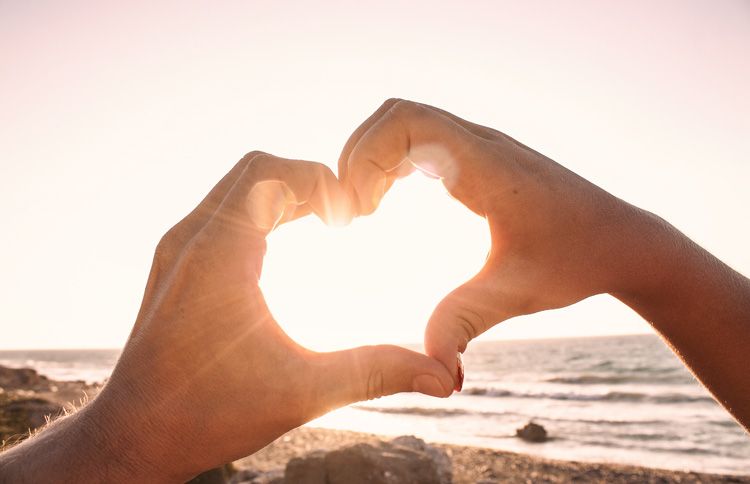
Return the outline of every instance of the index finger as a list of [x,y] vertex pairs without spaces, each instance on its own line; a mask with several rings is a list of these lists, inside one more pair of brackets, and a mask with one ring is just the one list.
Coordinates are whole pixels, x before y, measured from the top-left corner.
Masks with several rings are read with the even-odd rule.
[[313,162],[280,158],[270,155],[262,154],[257,156],[248,164],[231,189],[212,218],[211,225],[224,231],[239,234],[243,237],[263,238],[280,223],[310,212],[314,213],[326,223],[346,223],[351,217],[350,201],[348,197],[333,173],[326,165]]
[[393,179],[410,172],[404,165],[413,166],[431,175],[442,179],[451,193],[460,199],[461,183],[472,176],[471,170],[462,170],[470,163],[475,161],[477,143],[485,140],[447,116],[426,106],[407,101],[399,100],[391,105],[375,119],[368,124],[364,133],[359,130],[354,135],[360,135],[346,160],[345,179],[347,184],[351,186],[361,214],[368,214],[374,211]]

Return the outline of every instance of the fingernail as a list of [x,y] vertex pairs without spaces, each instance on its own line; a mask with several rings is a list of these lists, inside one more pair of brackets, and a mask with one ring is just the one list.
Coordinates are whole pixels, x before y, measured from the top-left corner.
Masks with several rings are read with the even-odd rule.
[[432,396],[441,397],[445,394],[445,390],[438,379],[434,375],[424,374],[414,378],[412,383],[414,391]]
[[454,390],[459,393],[462,389],[464,380],[464,367],[460,351],[457,355],[457,381]]

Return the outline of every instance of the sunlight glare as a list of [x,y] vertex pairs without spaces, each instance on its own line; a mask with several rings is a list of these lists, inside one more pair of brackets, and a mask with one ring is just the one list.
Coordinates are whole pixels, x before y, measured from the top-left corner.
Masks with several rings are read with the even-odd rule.
[[489,235],[485,221],[448,196],[441,182],[423,176],[413,175],[396,183],[386,195],[377,211],[371,216],[357,219],[344,228],[329,227],[313,217],[282,226],[269,236],[261,286],[272,313],[281,326],[298,342],[314,350],[332,350],[367,344],[421,342],[425,325],[435,305],[453,288],[471,277],[482,266],[489,248]]

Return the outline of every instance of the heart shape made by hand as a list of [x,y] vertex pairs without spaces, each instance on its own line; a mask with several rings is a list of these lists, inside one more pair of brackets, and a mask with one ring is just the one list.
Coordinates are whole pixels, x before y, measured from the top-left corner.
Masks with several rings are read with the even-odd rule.
[[377,211],[369,216],[356,219],[348,227],[329,227],[312,217],[285,224],[269,235],[261,286],[268,305],[276,320],[294,340],[313,350],[327,351],[377,343],[413,343],[421,341],[424,326],[436,304],[451,290],[475,274],[484,262],[489,246],[489,235],[485,221],[448,196],[439,181],[415,175],[405,179],[392,189]]

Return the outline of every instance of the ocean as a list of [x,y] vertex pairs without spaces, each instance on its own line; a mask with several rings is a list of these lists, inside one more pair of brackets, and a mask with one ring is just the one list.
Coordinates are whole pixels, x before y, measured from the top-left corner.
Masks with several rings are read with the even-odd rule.
[[[436,399],[415,394],[401,394],[340,409],[313,421],[309,425],[390,435],[413,434],[432,441],[487,447],[531,454],[549,458],[623,463],[679,470],[741,474],[750,474],[750,437],[690,374],[658,337],[651,335],[516,341],[473,342],[465,355],[466,378],[463,391],[447,399]],[[0,351],[0,365],[32,367],[53,378],[100,381],[108,376],[119,354],[119,350]],[[515,430],[530,421],[543,425],[552,439],[538,445],[515,438]]]

